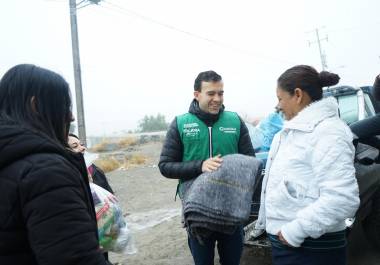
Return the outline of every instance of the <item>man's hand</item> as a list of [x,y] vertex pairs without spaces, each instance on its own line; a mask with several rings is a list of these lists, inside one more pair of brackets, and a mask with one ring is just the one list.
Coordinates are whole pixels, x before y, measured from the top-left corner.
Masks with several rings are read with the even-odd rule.
[[283,236],[281,232],[282,231],[278,232],[277,236],[278,236],[280,241],[284,244],[290,247],[294,247],[290,245]]
[[208,159],[204,161],[203,160],[202,167],[202,172],[211,172],[216,170],[220,167],[223,160],[222,159],[220,154],[216,156]]

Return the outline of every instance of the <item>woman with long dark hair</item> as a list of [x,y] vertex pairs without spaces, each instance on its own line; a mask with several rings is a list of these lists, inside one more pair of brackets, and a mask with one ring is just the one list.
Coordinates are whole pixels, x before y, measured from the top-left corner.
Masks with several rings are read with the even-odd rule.
[[70,92],[67,82],[59,75],[51,71],[32,65],[23,64],[12,67],[0,80],[0,265],[25,265],[48,264],[56,265],[85,264],[106,264],[98,243],[96,218],[89,188],[87,173],[82,156],[77,156],[69,150],[67,143],[69,125],[72,120]]
[[278,78],[277,87],[278,107],[285,117],[283,129],[276,135],[272,143],[266,167],[266,172],[263,182],[260,208],[257,228],[266,229],[272,244],[272,256],[274,265],[346,265],[346,252],[345,219],[354,216],[359,204],[359,194],[357,182],[355,177],[353,136],[349,128],[338,116],[338,105],[334,97],[322,98],[322,87],[338,84],[339,76],[333,73],[325,72],[318,73],[314,68],[306,65],[298,65],[287,70]]

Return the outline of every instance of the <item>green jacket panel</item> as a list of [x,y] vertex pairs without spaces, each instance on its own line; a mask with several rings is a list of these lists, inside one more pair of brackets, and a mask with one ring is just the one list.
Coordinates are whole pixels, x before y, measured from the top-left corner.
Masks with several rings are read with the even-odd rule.
[[224,111],[216,122],[210,128],[198,118],[194,115],[189,113],[177,117],[177,125],[181,140],[184,146],[183,161],[200,160],[206,160],[211,156],[215,156],[219,154],[223,156],[229,154],[238,153],[238,145],[240,134],[240,120],[237,114],[233,112]]

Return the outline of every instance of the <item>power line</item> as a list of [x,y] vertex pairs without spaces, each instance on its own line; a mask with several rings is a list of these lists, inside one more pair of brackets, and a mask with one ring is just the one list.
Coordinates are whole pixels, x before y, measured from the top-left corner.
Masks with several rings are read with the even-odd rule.
[[[109,5],[108,7],[103,5],[102,6],[125,15],[137,17],[143,20],[166,28],[170,30],[184,34],[191,37],[205,41],[214,45],[218,46],[232,50],[255,57],[260,60],[265,61],[265,60],[274,62],[279,63],[286,63],[295,64],[295,62],[273,57],[255,53],[229,44],[224,43],[220,41],[208,38],[182,29],[171,25],[141,14],[129,9],[125,8],[113,3],[111,3],[107,0],[103,0],[103,2]],[[261,57],[262,59],[257,58]]]
[[361,24],[357,24],[351,27],[341,28],[337,28],[326,31],[328,33],[346,32],[349,31],[361,30],[364,28],[362,27],[367,27],[376,25],[380,25],[380,21],[373,21],[365,25]]
[[78,3],[76,3],[76,4],[77,10],[79,6],[85,2],[86,2],[86,0],[82,0]]
[[82,5],[77,7],[76,9],[78,10],[88,6],[93,4],[89,2],[90,3],[84,4]]

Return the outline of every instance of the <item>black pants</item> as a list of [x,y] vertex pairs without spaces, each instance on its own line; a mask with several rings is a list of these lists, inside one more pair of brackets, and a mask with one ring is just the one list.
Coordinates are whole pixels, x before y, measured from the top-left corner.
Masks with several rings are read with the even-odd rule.
[[214,252],[216,241],[221,265],[239,265],[242,252],[243,248],[243,228],[239,227],[234,234],[230,235],[214,232],[207,238],[203,240],[204,245],[200,244],[197,239],[189,234],[188,239],[188,244],[194,260],[195,265],[214,265]]
[[114,265],[109,261],[108,256],[108,252],[104,252],[103,254],[105,258],[106,262],[107,265]]
[[346,247],[336,248],[338,249],[318,250],[313,250],[302,248],[292,248],[288,247],[286,248],[276,247],[272,245],[272,264],[275,265],[346,265]]

